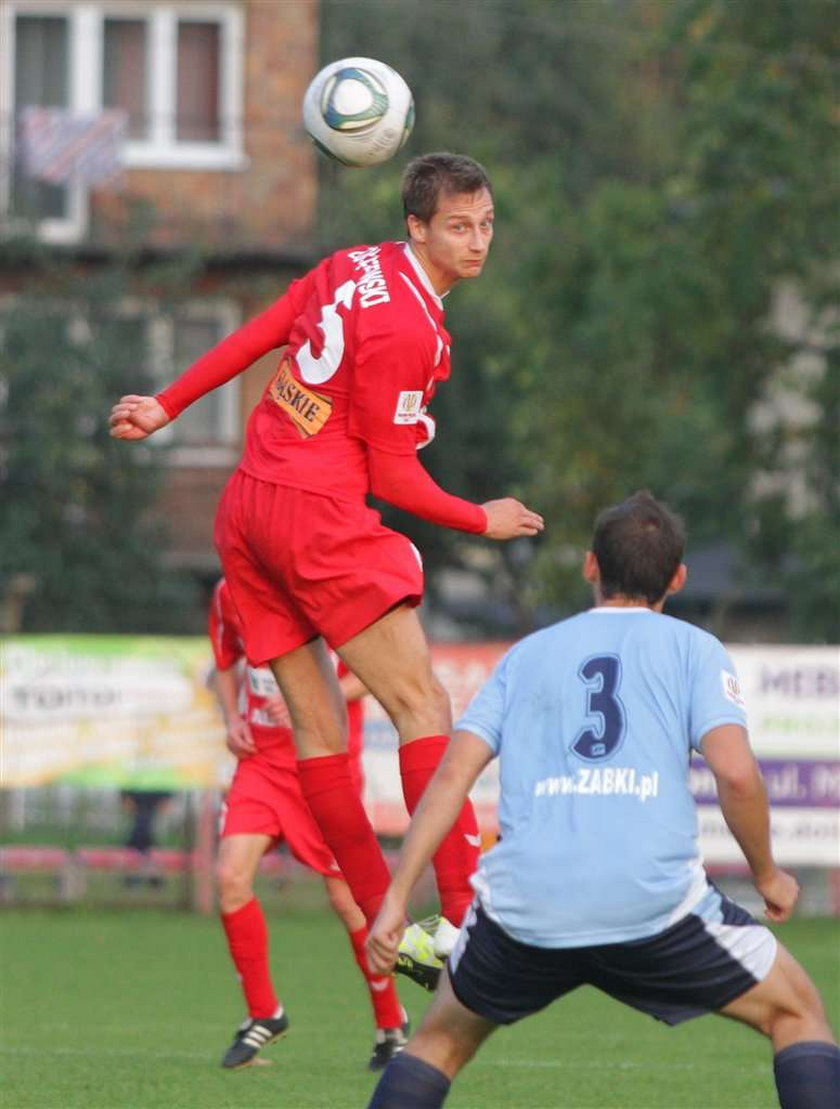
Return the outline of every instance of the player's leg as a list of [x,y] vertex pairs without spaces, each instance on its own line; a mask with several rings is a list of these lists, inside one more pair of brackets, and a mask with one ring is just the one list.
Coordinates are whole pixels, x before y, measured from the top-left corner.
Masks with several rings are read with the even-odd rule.
[[780,943],[771,971],[763,980],[720,1010],[720,1014],[745,1023],[770,1038],[774,1052],[774,1072],[781,1109],[817,1109],[840,1104],[840,1053],[825,1014],[819,993],[806,972]]
[[405,1049],[386,1069],[375,1090],[368,1109],[436,1109],[443,1105],[453,1079],[474,1055],[483,1042],[498,1026],[467,1009],[455,996],[447,972],[443,972],[437,992],[420,1025]]
[[369,1069],[375,1071],[382,1070],[390,1060],[405,1047],[408,1028],[407,1014],[400,1003],[393,977],[373,974],[369,968],[365,950],[368,933],[367,925],[363,914],[353,899],[351,891],[342,877],[324,875],[324,880],[331,907],[342,922],[347,932],[355,960],[367,985],[375,1022],[376,1038],[368,1065]]
[[[427,642],[415,608],[403,604],[396,607],[340,647],[338,653],[385,709],[398,731],[400,740],[400,767],[404,797],[409,812],[413,813],[445,750],[452,724],[449,698],[433,671]],[[446,942],[437,944],[439,955],[448,955],[473,896],[470,879],[477,865],[480,848],[480,837],[473,807],[467,800],[453,827],[442,843],[433,861],[444,920],[439,930],[441,941],[446,933]]]
[[298,756],[298,768],[301,790],[320,830],[367,921],[375,917],[391,878],[384,857],[353,781],[346,745],[346,710],[335,673],[322,639],[316,639],[273,660],[271,666],[289,708]]
[[364,915],[354,900],[348,885],[340,873],[335,857],[325,842],[302,792],[298,773],[295,767],[285,764],[275,768],[272,774],[272,802],[288,849],[299,862],[322,876],[332,908],[344,925],[350,939],[354,955],[367,984],[376,1023],[376,1040],[370,1062],[371,1069],[381,1069],[394,1054],[404,1046],[406,1015],[400,1004],[393,979],[389,976],[372,975],[369,971],[364,948],[368,933]]
[[782,1109],[819,1109],[837,1103],[826,1094],[840,1079],[840,1057],[824,1015],[819,995],[807,975],[765,925],[760,924],[745,910],[711,885],[687,915],[650,939],[591,947],[581,953],[587,960],[586,981],[619,1000],[672,1025],[712,1012],[742,1021],[770,1038],[776,1055],[774,1069]]
[[260,902],[254,894],[253,881],[261,858],[272,842],[272,837],[266,834],[231,834],[222,836],[216,870],[222,924],[227,938],[231,958],[237,971],[248,1009],[248,1017],[238,1029],[233,1042],[223,1058],[221,1065],[227,1069],[235,1069],[249,1064],[263,1047],[285,1035],[289,1025],[282,1004],[277,997],[270,973],[268,930]]

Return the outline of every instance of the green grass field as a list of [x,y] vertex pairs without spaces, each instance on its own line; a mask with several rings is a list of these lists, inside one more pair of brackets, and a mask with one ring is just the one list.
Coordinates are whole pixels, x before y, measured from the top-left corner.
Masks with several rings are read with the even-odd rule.
[[[364,1069],[372,1039],[365,993],[339,925],[319,908],[272,913],[273,967],[293,1025],[289,1037],[264,1052],[273,1064],[227,1074],[217,1064],[243,1011],[217,921],[169,912],[4,911],[0,916],[2,1053],[4,1078],[3,1109],[141,1109],[289,1109],[365,1107],[375,1079]],[[744,1028],[711,1016],[672,1031],[591,991],[582,990],[534,1019],[496,1034],[457,1083],[446,1105],[456,1109],[537,1109],[553,1105],[569,1109],[673,1109],[677,1107],[765,1109],[776,1105],[768,1044]],[[783,929],[784,940],[818,982],[836,1025],[840,1011],[838,971],[838,921],[798,921]],[[407,981],[400,992],[415,1022],[426,1005],[426,994]]]

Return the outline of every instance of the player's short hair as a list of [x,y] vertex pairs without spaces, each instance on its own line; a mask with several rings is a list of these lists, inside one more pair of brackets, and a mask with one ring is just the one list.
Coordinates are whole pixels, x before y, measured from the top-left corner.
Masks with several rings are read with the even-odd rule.
[[655,604],[665,596],[669,585],[682,560],[685,547],[685,532],[682,520],[648,491],[643,489],[621,503],[601,511],[596,518],[591,549],[598,563],[602,596],[606,599],[616,596],[645,599],[649,604]]
[[441,195],[474,194],[485,188],[492,194],[491,184],[485,168],[468,156],[446,153],[432,153],[415,158],[405,168],[402,180],[402,195],[404,216],[412,215],[427,224],[436,212]]

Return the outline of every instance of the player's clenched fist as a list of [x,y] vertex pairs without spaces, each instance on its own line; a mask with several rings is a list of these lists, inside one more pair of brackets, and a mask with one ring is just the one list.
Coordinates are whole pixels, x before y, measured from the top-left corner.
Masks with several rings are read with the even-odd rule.
[[129,440],[144,439],[170,422],[170,418],[160,403],[152,396],[126,395],[112,408],[109,420],[111,437]]
[[488,539],[505,540],[523,536],[533,536],[544,530],[544,520],[540,515],[532,511],[514,498],[504,498],[487,502],[482,505],[487,517],[487,526],[483,534]]

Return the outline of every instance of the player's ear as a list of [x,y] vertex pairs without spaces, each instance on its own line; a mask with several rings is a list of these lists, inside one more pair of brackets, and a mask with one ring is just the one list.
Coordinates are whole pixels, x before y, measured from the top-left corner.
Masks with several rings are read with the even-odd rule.
[[427,225],[414,214],[409,214],[406,219],[407,227],[411,240],[420,243],[426,243]]
[[595,585],[599,582],[600,572],[596,557],[592,551],[586,551],[582,568],[582,576],[590,585]]
[[688,574],[687,566],[683,563],[680,563],[679,567],[672,578],[667,591],[667,595],[671,595],[680,591],[684,586],[686,582]]

